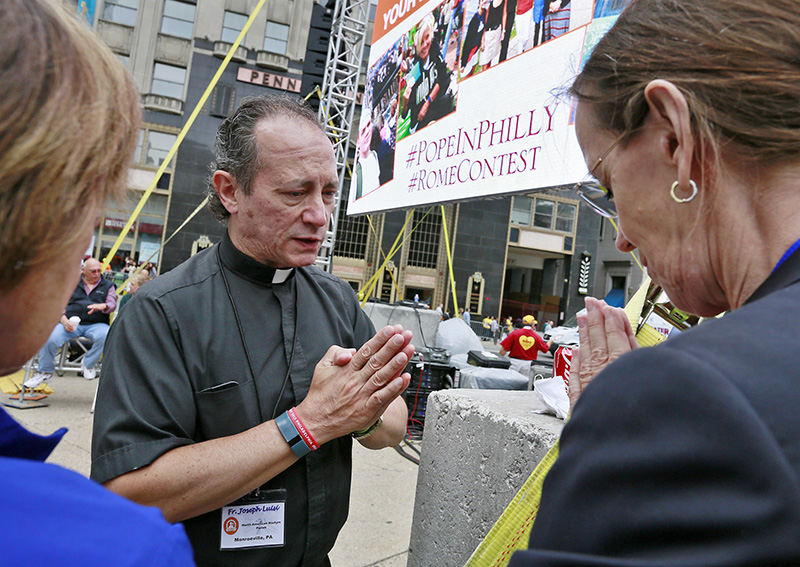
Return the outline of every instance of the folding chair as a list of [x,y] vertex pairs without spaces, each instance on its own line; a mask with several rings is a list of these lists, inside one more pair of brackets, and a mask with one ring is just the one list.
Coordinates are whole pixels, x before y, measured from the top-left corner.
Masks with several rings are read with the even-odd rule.
[[66,370],[71,370],[80,371],[83,359],[91,347],[92,343],[92,339],[82,336],[76,338],[70,339],[63,344],[58,355],[57,353],[57,361],[55,369],[55,373],[59,376],[63,376]]

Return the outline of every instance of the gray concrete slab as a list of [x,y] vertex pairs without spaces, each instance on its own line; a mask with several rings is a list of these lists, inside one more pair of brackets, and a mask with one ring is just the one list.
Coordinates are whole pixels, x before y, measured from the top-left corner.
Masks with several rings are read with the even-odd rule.
[[[391,449],[371,452],[354,442],[352,487],[349,517],[330,556],[334,567],[405,567],[408,550],[418,467]],[[46,399],[47,407],[21,410],[9,407],[5,408],[12,417],[29,429],[39,434],[49,434],[65,425],[69,430],[48,461],[66,467],[88,477],[90,469],[92,415],[90,411],[97,381],[88,381],[68,371],[63,377],[55,376],[52,386],[55,392]]]
[[408,567],[457,567],[464,564],[547,451],[558,440],[564,421],[535,412],[544,408],[533,392],[494,390],[463,390],[434,391],[429,397],[425,425],[425,438],[418,479]]
[[441,317],[438,312],[421,307],[415,308],[399,305],[390,305],[370,302],[364,305],[364,310],[374,324],[375,328],[379,329],[387,325],[401,324],[404,329],[412,331],[413,335],[411,343],[418,349],[435,346],[436,342],[436,334]]

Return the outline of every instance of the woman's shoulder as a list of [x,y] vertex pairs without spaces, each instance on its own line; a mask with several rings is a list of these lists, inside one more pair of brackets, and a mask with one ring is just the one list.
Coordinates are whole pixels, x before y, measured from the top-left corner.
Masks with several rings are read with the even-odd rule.
[[[669,564],[680,564],[688,549],[679,542],[703,540],[705,547],[697,547],[697,552],[727,553],[736,540],[740,546],[745,537],[768,558],[776,541],[788,542],[797,553],[796,535],[800,520],[796,505],[800,500],[796,480],[800,465],[796,435],[798,416],[784,404],[795,405],[795,400],[780,401],[786,392],[770,392],[771,405],[763,405],[716,365],[714,357],[705,358],[679,344],[686,341],[672,340],[665,344],[628,353],[607,367],[584,391],[562,433],[559,458],[546,479],[540,513],[532,532],[532,557],[548,549],[567,549],[576,554],[572,565],[599,565],[590,559],[607,555],[612,548],[617,556],[643,557],[645,551]],[[545,560],[537,564],[554,564]]]

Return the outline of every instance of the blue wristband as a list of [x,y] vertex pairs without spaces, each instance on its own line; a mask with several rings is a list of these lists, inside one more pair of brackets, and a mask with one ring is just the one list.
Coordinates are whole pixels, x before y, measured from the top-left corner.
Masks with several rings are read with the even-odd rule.
[[300,458],[308,454],[312,449],[305,442],[300,434],[297,430],[287,412],[284,412],[275,419],[277,427],[295,455]]

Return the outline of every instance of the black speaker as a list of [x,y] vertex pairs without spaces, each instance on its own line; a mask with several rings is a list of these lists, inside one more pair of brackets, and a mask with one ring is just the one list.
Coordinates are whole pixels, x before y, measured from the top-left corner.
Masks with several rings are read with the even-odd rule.
[[[330,8],[314,2],[312,6],[312,12],[309,32],[303,66],[303,76],[301,84],[301,94],[305,96],[314,91],[317,86],[321,87],[323,82],[329,42],[330,38],[333,13],[333,6],[329,2]],[[319,108],[319,98],[316,94],[308,98],[309,104],[316,112]]]

